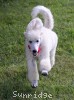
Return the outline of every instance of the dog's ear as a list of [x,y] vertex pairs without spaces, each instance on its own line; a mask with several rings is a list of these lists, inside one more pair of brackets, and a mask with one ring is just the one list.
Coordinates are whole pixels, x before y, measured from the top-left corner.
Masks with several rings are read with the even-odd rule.
[[24,35],[26,39],[26,33],[28,32],[24,32]]
[[24,32],[24,37],[26,33],[27,32]]

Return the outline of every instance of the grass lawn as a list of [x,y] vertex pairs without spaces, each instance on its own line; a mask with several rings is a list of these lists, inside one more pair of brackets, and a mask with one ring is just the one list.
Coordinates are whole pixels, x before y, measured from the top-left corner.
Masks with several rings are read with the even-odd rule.
[[[0,0],[0,100],[44,100],[74,100],[74,0]],[[30,14],[33,7],[37,5],[43,5],[51,9],[52,12],[54,17],[55,23],[54,31],[58,34],[59,40],[56,56],[56,63],[55,65],[49,73],[50,74],[46,77],[42,77],[44,76],[40,75],[39,85],[38,88],[34,89],[32,89],[28,81],[26,76],[27,72],[26,66],[26,59],[24,50],[24,36],[23,34],[25,30],[27,25],[31,19],[31,15]]]

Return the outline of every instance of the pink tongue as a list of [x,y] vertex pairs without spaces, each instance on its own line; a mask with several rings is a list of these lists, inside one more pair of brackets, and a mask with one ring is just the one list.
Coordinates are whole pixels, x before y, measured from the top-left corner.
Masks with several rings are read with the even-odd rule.
[[40,47],[38,50],[38,53],[40,53],[41,49]]

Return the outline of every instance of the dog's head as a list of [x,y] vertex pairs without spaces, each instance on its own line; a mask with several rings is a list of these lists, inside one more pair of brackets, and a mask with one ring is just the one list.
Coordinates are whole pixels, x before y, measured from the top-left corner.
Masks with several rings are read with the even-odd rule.
[[41,47],[40,49],[41,41],[41,28],[43,27],[43,23],[42,22],[39,18],[36,18],[34,19],[28,24],[27,29],[25,33],[25,37],[27,42],[27,45],[30,50],[30,52],[34,55],[32,56],[37,56],[40,51]]
[[40,51],[41,47],[40,49],[41,39],[41,37],[39,36],[41,36],[39,32],[40,31],[34,30],[36,31],[31,31],[27,33],[26,37],[27,45],[30,51],[33,55],[33,56],[37,56]]

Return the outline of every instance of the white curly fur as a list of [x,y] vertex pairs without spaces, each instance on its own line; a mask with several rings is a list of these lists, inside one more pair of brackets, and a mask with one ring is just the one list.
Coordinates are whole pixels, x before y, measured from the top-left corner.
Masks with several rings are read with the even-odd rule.
[[[54,22],[52,14],[50,10],[43,6],[37,6],[35,7],[34,7],[31,14],[33,19],[32,19],[28,25],[25,33],[23,34],[25,34],[26,42],[26,55],[27,59],[28,71],[28,78],[32,85],[33,86],[35,87],[38,86],[39,75],[38,70],[37,64],[36,61],[36,57],[34,57],[32,52],[33,48],[34,48],[36,47],[37,53],[38,51],[39,46],[41,49],[40,53],[37,56],[37,57],[39,60],[39,65],[40,65],[39,69],[41,73],[45,71],[46,72],[48,73],[51,69],[55,63],[55,56],[56,50],[58,39],[58,38],[55,32],[52,31],[54,24]],[[44,25],[40,18],[37,17],[38,14],[42,14],[42,15],[44,19]],[[34,41],[37,40],[40,39],[39,42],[39,44],[38,44]],[[29,41],[33,41],[33,44],[30,44]],[[29,44],[31,48],[28,47]]]
[[48,28],[52,30],[54,26],[54,23],[53,16],[50,10],[43,6],[37,6],[33,8],[31,15],[33,19],[37,17],[38,14],[41,14],[43,16],[44,20],[44,25],[47,29]]

